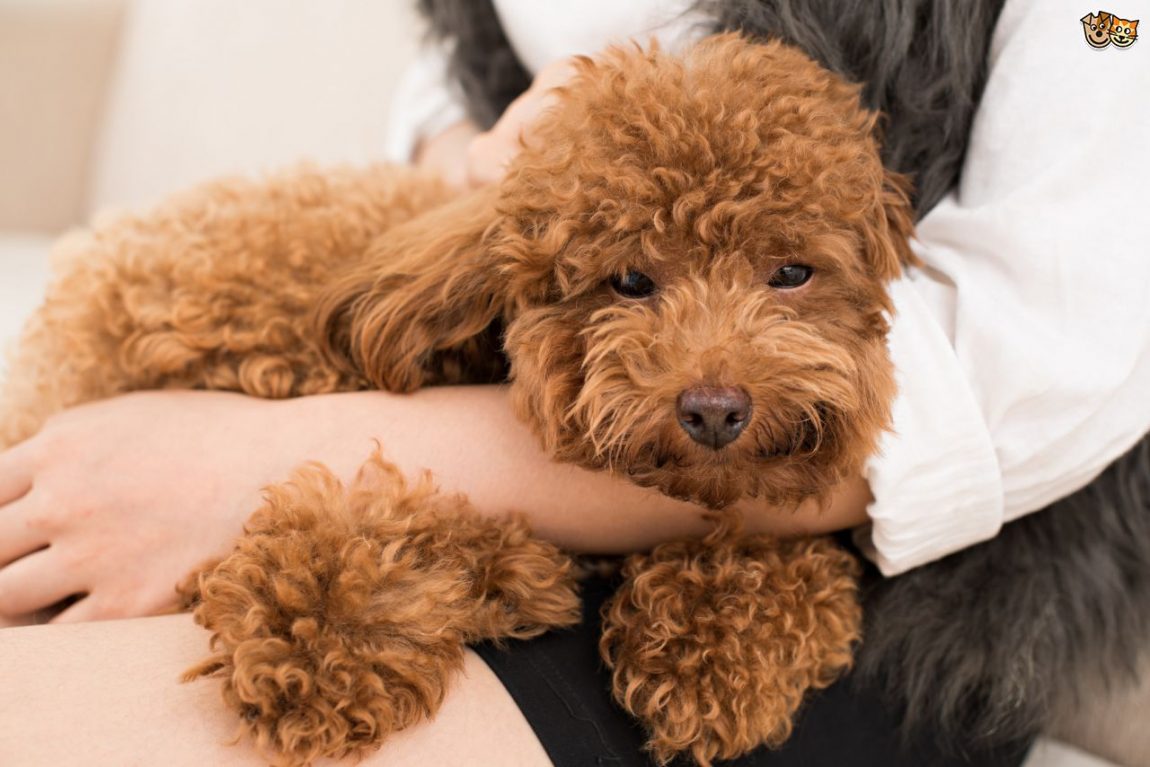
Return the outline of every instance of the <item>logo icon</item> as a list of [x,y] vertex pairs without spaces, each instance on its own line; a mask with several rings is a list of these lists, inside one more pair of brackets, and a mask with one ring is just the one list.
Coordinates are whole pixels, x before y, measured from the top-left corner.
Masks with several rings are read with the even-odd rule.
[[1096,14],[1087,13],[1081,20],[1086,41],[1090,46],[1096,49],[1103,49],[1111,44],[1119,48],[1126,48],[1132,45],[1137,39],[1137,32],[1138,20],[1128,20],[1119,18],[1106,11],[1100,11]]

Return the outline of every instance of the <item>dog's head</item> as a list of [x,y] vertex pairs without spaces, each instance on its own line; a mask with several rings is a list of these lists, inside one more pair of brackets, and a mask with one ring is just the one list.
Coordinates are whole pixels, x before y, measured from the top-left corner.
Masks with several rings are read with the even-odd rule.
[[379,265],[388,275],[362,279],[326,313],[328,336],[378,385],[399,390],[449,378],[495,323],[501,320],[517,406],[556,458],[608,469],[673,495],[719,507],[747,494],[786,503],[821,494],[869,456],[888,421],[893,384],[885,343],[889,303],[884,286],[910,258],[911,211],[902,180],[883,171],[874,134],[875,116],[860,107],[857,89],[782,43],[759,45],[722,35],[679,58],[656,50],[616,49],[596,61],[586,60],[498,188],[431,214],[443,231],[407,245],[402,267]]

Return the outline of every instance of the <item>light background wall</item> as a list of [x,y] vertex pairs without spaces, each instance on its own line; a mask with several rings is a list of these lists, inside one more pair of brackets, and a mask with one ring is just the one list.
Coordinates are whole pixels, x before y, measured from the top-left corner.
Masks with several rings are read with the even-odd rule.
[[115,0],[0,0],[0,231],[54,231],[79,219],[83,213],[85,188],[95,133],[104,109],[105,96],[115,62],[124,4]]

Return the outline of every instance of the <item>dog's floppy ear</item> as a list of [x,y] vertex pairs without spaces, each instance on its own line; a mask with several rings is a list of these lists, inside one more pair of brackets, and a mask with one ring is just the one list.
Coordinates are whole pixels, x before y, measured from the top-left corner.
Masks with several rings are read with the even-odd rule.
[[364,260],[323,292],[314,316],[322,349],[337,366],[362,376],[378,388],[405,393],[427,384],[486,381],[504,376],[497,327],[508,301],[508,289],[496,246],[499,236],[495,187],[473,192],[420,216],[382,235],[372,246]]
[[914,212],[910,197],[911,183],[907,176],[886,169],[881,189],[862,232],[866,259],[872,273],[884,280],[896,279],[902,272],[904,267],[917,264],[919,260],[909,245],[914,232]]

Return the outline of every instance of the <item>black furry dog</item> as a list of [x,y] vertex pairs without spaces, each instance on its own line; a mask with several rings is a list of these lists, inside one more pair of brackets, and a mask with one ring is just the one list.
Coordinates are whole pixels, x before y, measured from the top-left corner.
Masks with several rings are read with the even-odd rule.
[[[906,723],[948,738],[956,748],[963,743],[991,743],[1053,729],[1073,734],[1073,721],[1109,698],[1127,696],[1150,657],[1150,438],[1146,438],[1087,487],[1043,510],[1007,524],[996,538],[894,579],[874,579],[865,600],[866,638],[860,649],[858,681],[879,685],[905,710]],[[1150,744],[1145,733],[1123,733],[1120,742],[1092,745],[1125,764],[1150,764]],[[1142,714],[1150,725],[1150,710]]]

